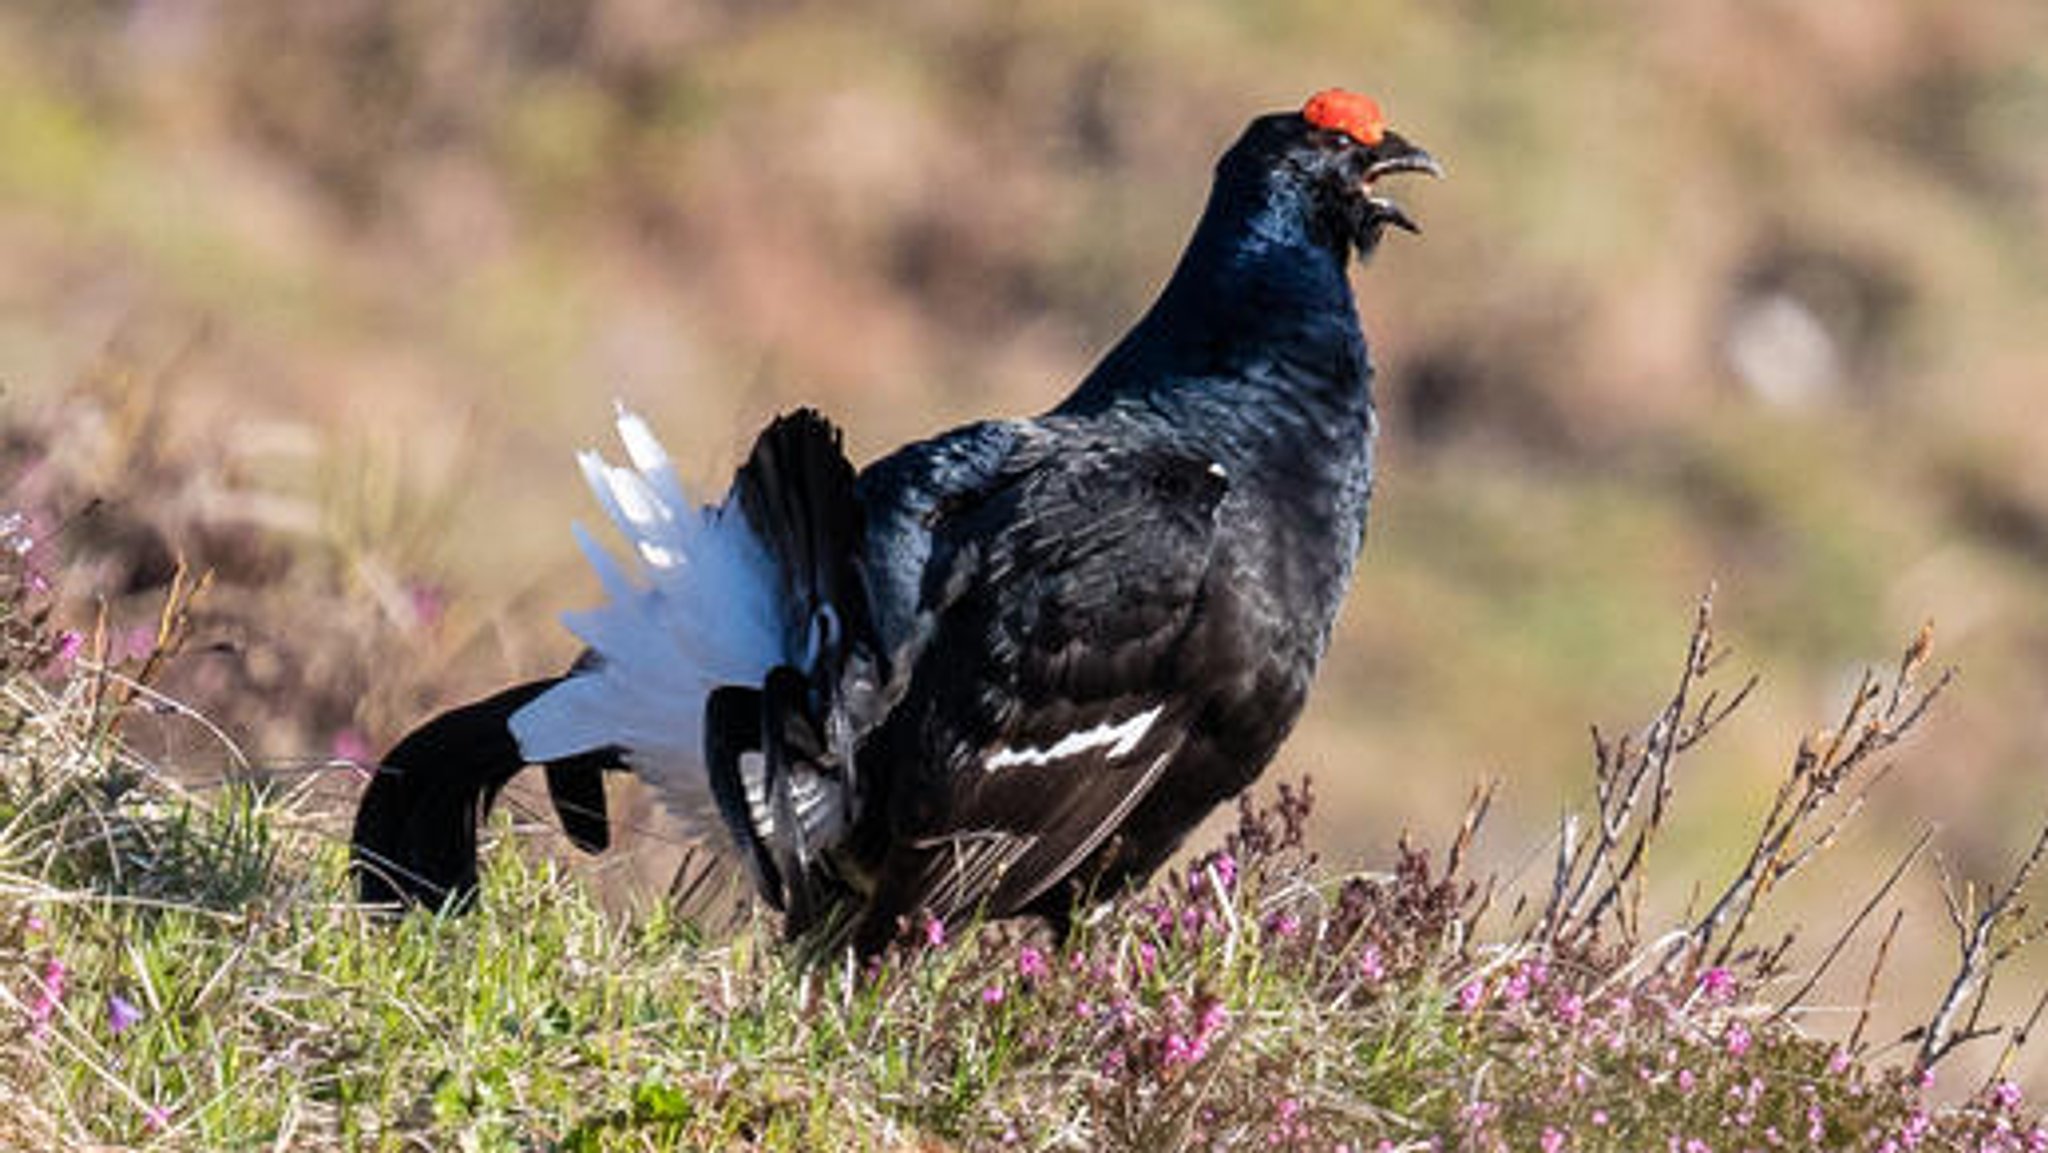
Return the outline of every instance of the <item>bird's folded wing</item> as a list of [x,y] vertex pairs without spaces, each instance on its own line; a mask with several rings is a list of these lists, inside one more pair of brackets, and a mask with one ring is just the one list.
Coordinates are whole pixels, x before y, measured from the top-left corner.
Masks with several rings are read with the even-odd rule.
[[1209,460],[1179,450],[1115,441],[1079,444],[1050,437],[1024,445],[976,501],[962,503],[936,529],[927,586],[930,630],[915,661],[911,685],[873,747],[912,774],[891,808],[896,840],[881,881],[897,916],[919,911],[950,921],[983,908],[1000,916],[1028,904],[1071,875],[1111,835],[1179,753],[1199,702],[1168,688],[1186,682],[1189,637],[1213,571],[1216,519],[1228,480]]

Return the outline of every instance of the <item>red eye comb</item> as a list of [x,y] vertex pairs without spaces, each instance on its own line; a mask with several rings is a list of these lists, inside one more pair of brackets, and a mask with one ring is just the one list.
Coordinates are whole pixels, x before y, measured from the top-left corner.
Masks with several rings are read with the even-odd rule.
[[1385,134],[1385,119],[1380,105],[1370,97],[1341,89],[1332,88],[1315,93],[1303,106],[1301,114],[1310,124],[1318,128],[1344,133],[1359,143],[1370,147],[1378,144]]

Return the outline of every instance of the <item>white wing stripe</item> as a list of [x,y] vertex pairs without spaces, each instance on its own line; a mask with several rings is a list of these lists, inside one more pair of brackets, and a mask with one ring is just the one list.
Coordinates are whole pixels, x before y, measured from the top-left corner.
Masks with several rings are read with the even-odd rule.
[[999,748],[992,751],[982,765],[986,773],[1018,766],[1042,766],[1106,746],[1108,756],[1114,760],[1128,755],[1144,737],[1163,710],[1163,705],[1157,705],[1117,723],[1106,722],[1085,730],[1066,734],[1049,747]]

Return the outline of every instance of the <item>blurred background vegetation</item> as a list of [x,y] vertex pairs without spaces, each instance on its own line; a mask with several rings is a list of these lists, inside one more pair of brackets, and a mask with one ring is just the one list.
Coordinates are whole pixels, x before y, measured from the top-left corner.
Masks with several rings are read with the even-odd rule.
[[[1673,910],[1726,875],[1798,738],[1927,617],[1964,677],[1831,867],[1791,888],[1779,915],[1825,940],[1923,822],[1940,821],[1958,874],[1992,874],[2048,810],[2048,28],[2038,0],[1816,0],[1182,3],[659,3],[654,0],[326,0],[21,0],[0,10],[0,478],[43,527],[80,621],[104,597],[115,639],[146,622],[179,558],[217,575],[173,685],[279,772],[382,748],[434,706],[564,665],[574,648],[553,617],[594,597],[566,524],[594,518],[570,453],[607,440],[613,396],[645,410],[695,480],[717,486],[770,413],[812,402],[842,421],[859,460],[968,418],[1049,407],[1153,297],[1205,196],[1210,164],[1247,118],[1335,84],[1378,94],[1398,127],[1448,162],[1451,180],[1406,191],[1426,237],[1394,236],[1358,281],[1385,414],[1383,470],[1367,558],[1311,711],[1276,772],[1316,775],[1319,835],[1334,860],[1377,864],[1402,828],[1440,835],[1483,774],[1506,777],[1487,852],[1506,877],[1540,876],[1557,812],[1585,798],[1586,725],[1641,722],[1675,680],[1693,598],[1718,581],[1721,627],[1766,683],[1682,788],[1660,901]],[[1913,880],[1899,964],[1934,972],[1948,934],[1932,870]],[[655,815],[631,813],[638,849],[605,867],[627,896],[662,878],[669,851]],[[200,773],[224,758],[171,732],[162,751]]]

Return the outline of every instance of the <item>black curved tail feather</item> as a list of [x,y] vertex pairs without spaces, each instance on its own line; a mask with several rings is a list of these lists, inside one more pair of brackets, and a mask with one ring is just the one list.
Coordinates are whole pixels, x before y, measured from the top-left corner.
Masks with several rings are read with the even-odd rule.
[[[851,745],[855,726],[843,695],[849,683],[873,682],[873,673],[848,677],[849,664],[870,661],[876,650],[858,563],[864,522],[856,493],[856,472],[845,456],[839,431],[815,410],[801,409],[777,419],[758,437],[748,460],[734,477],[733,492],[741,510],[772,556],[782,585],[789,631],[784,648],[792,660],[771,670],[760,686],[723,686],[707,701],[705,763],[719,810],[762,897],[784,914],[787,933],[802,935],[823,916],[834,883],[819,871],[821,846],[808,844],[792,788],[798,768],[839,781],[841,803],[854,803]],[[766,824],[760,827],[741,775],[740,757],[747,753],[761,753]]]
[[[560,681],[560,677],[526,683],[436,716],[404,737],[383,759],[360,801],[352,836],[352,868],[364,901],[466,908],[476,890],[478,826],[504,785],[526,765],[507,723],[513,713]],[[599,851],[609,842],[601,772],[617,763],[608,749],[548,764],[549,793],[569,839],[588,851]]]

